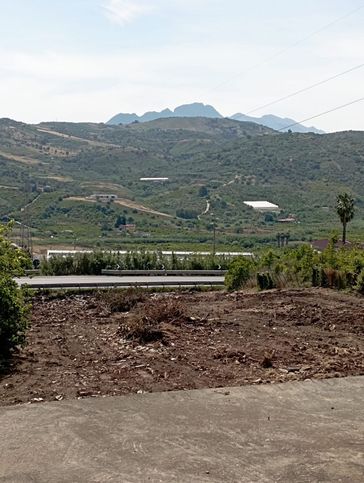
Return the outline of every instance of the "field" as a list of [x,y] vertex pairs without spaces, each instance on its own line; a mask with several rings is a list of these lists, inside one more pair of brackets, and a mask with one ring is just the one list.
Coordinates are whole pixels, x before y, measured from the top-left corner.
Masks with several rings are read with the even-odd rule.
[[238,385],[274,383],[315,378],[328,378],[364,374],[364,298],[323,289],[296,290],[230,293],[222,292],[189,292],[169,294],[146,294],[139,292],[108,292],[101,294],[40,295],[34,300],[32,322],[27,345],[6,373],[0,376],[0,405],[148,392],[205,388],[215,388]]

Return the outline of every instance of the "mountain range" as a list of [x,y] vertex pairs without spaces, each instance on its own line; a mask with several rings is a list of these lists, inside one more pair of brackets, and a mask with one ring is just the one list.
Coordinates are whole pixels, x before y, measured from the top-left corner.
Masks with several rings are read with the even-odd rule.
[[[116,115],[106,123],[110,125],[129,124],[139,122],[148,122],[158,119],[182,117],[198,117],[222,119],[223,117],[213,106],[200,103],[193,103],[179,106],[173,110],[165,109],[159,112],[155,111],[150,111],[140,116],[135,113],[120,113]],[[324,131],[320,130],[313,126],[307,127],[298,123],[294,120],[289,118],[283,118],[273,115],[265,115],[261,117],[253,117],[238,113],[228,118],[230,119],[242,122],[251,122],[265,126],[278,131],[288,131],[290,128],[291,132],[324,134]]]

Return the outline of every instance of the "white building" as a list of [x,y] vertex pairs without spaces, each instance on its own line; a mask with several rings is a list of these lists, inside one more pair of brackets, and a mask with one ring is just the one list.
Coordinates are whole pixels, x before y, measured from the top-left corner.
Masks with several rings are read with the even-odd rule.
[[139,179],[141,180],[139,181],[144,182],[150,182],[161,183],[169,181],[169,178],[167,177],[144,177]]
[[280,210],[279,206],[270,202],[266,201],[244,201],[244,204],[252,208],[257,211],[264,212],[280,212]]

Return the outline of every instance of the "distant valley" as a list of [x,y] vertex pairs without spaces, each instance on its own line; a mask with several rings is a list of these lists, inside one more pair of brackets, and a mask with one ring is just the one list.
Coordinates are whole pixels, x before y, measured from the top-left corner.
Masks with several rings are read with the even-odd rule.
[[[50,122],[33,125],[0,118],[0,219],[13,218],[31,226],[36,245],[75,247],[154,247],[166,249],[210,249],[213,242],[213,226],[215,226],[218,247],[222,249],[256,249],[267,244],[274,245],[278,233],[289,232],[291,242],[300,242],[327,236],[341,228],[335,212],[335,200],[338,193],[349,190],[355,197],[357,213],[349,228],[350,239],[359,239],[364,229],[364,133],[351,131],[320,135],[312,133],[283,133],[255,123],[222,118],[190,116],[160,118],[152,121],[121,125],[86,123]],[[265,200],[280,206],[280,213],[262,214],[246,206],[245,200]],[[115,201],[101,202],[97,194],[116,195]],[[150,178],[169,178],[164,183],[142,180]],[[288,225],[280,220],[292,220]]]

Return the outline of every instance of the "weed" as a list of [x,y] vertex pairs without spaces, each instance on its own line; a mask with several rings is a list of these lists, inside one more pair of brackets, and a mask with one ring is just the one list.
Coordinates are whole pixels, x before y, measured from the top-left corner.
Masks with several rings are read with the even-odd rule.
[[140,303],[146,301],[146,296],[145,292],[141,289],[135,288],[129,288],[125,290],[111,290],[104,292],[99,292],[98,296],[99,300],[105,302],[109,309],[112,313],[121,312],[128,312],[138,305]]
[[187,321],[186,308],[184,304],[175,298],[157,298],[148,301],[123,321],[119,328],[119,334],[128,339],[141,343],[146,343],[164,339],[165,334],[163,330],[166,324],[180,324]]

